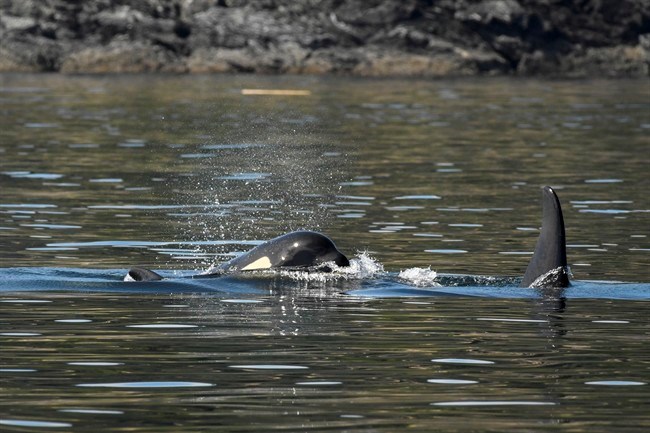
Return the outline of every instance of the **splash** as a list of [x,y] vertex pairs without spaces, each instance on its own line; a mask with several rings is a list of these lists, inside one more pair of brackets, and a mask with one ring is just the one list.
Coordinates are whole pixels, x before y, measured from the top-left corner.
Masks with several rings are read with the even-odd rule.
[[339,268],[342,273],[347,274],[357,279],[364,279],[373,278],[381,276],[385,273],[383,264],[382,264],[377,260],[364,251],[358,254],[358,256],[351,259],[349,267]]
[[570,274],[567,268],[562,266],[557,268],[553,269],[538,277],[531,283],[530,288],[553,288],[557,281],[565,275],[567,279],[570,275]]
[[[340,145],[312,129],[314,120],[307,117],[293,118],[293,114],[284,112],[267,119],[256,115],[246,120],[247,127],[225,132],[220,129],[217,142],[212,142],[212,133],[207,131],[204,138],[210,142],[195,144],[196,152],[191,159],[180,158],[179,163],[188,174],[180,191],[180,199],[191,204],[202,203],[206,209],[198,212],[185,212],[185,218],[189,223],[182,226],[186,232],[185,237],[195,240],[219,239],[265,239],[281,233],[308,227],[318,230],[327,219],[341,181],[347,178],[346,167],[348,159],[339,151],[335,157],[325,155],[325,151],[337,150]],[[302,127],[296,130],[293,120],[299,122]],[[289,125],[286,115],[293,121]],[[202,157],[212,154],[216,157]]]
[[273,271],[278,274],[299,281],[311,281],[324,282],[334,280],[363,280],[380,277],[385,274],[384,267],[381,263],[372,257],[366,252],[361,252],[358,256],[351,259],[348,267],[339,267],[333,262],[325,264],[331,270],[330,272],[316,271],[305,271],[285,270],[279,269]]
[[[187,175],[177,181],[182,185],[169,185],[179,194],[178,200],[186,206],[171,215],[179,220],[178,226],[183,232],[183,238],[199,244],[210,240],[268,239],[283,233],[301,229],[320,230],[324,223],[339,214],[329,210],[335,207],[341,181],[348,178],[346,170],[348,159],[343,152],[337,152],[335,157],[324,152],[343,146],[314,131],[307,125],[299,130],[283,127],[281,122],[256,117],[248,122],[252,127],[231,135],[219,133],[219,142],[201,143],[194,145],[196,152],[192,158],[180,158],[178,163]],[[212,265],[215,258],[228,253],[222,246],[197,248],[197,258],[193,261],[183,256],[184,263],[200,268]],[[208,152],[216,157],[198,157]]]
[[418,287],[438,287],[442,286],[436,281],[438,275],[436,271],[430,269],[430,267],[424,268],[419,268],[415,267],[400,271],[398,278],[407,284]]

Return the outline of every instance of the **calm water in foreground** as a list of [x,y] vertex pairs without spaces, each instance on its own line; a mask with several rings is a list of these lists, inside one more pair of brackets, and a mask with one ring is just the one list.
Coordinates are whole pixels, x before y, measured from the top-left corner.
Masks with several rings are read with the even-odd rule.
[[[649,226],[650,98],[647,81],[548,81],[491,79],[468,81],[367,80],[336,78],[228,76],[118,76],[0,75],[0,431],[100,432],[309,431],[393,432],[400,431],[491,431],[644,432],[650,428],[650,308]],[[274,274],[207,280],[182,279],[283,232],[303,228],[324,231],[354,260],[352,271],[329,274]],[[563,202],[574,285],[564,292],[546,293],[516,287],[535,245],[540,218],[540,186],[553,185]],[[127,268],[136,264],[162,271],[169,281],[143,284],[121,282]],[[248,95],[245,89],[298,89],[309,94],[286,96]]]

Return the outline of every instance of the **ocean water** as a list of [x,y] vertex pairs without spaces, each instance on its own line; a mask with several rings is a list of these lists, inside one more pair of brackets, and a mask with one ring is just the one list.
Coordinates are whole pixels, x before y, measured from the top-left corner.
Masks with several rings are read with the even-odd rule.
[[[561,81],[498,79],[429,81],[327,77],[201,76],[80,76],[0,74],[0,431],[373,431],[646,431],[650,426],[649,304],[650,288],[648,225],[650,94],[646,81]],[[276,272],[198,280],[188,278],[282,233],[299,229],[323,231],[352,259],[352,268],[327,274]],[[564,291],[544,291],[517,287],[539,234],[542,185],[552,185],[562,201],[573,284]],[[160,283],[124,283],[127,268],[136,265],[151,268],[168,278]]]

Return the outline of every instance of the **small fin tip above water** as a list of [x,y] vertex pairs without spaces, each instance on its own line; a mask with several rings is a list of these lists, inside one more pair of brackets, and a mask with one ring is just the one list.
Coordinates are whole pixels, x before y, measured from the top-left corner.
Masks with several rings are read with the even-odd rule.
[[155,281],[161,280],[164,278],[156,273],[150,270],[142,268],[136,267],[130,269],[124,279],[124,281],[133,281],[138,282]]

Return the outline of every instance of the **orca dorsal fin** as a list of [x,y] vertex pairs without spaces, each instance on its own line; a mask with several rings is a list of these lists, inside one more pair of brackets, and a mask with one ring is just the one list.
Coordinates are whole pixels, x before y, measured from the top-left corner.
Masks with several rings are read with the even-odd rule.
[[569,285],[566,249],[565,230],[563,216],[559,200],[552,187],[544,186],[542,193],[542,203],[543,211],[541,232],[538,239],[532,259],[529,263],[520,286],[525,287],[552,287],[561,288]]
[[156,273],[150,270],[142,268],[136,268],[131,268],[128,272],[127,276],[125,277],[125,281],[134,281],[138,282],[155,281],[161,280],[164,278]]

